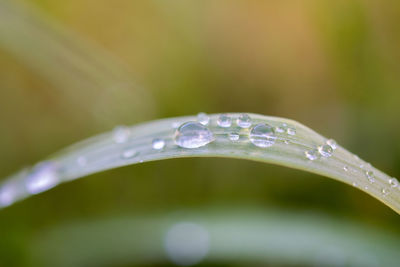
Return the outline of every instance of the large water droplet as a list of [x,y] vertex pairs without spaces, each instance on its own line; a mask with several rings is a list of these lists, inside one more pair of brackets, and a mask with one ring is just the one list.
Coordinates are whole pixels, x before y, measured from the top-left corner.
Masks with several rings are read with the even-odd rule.
[[234,132],[229,134],[229,139],[232,141],[238,141],[240,137],[239,133]]
[[186,122],[177,129],[175,133],[175,143],[179,146],[185,148],[196,148],[204,146],[213,141],[214,141],[214,137],[211,131],[203,125],[197,122]]
[[218,119],[217,122],[218,126],[225,128],[227,128],[231,126],[232,122],[232,118],[227,114],[221,114]]
[[197,118],[198,122],[202,124],[203,125],[208,125],[209,121],[210,121],[210,117],[205,113],[201,112],[202,113],[198,113]]
[[28,176],[26,182],[26,189],[32,194],[37,194],[47,190],[57,185],[60,181],[57,172],[57,168],[55,163],[51,162],[43,162],[34,167],[32,171]]
[[374,183],[375,181],[374,173],[371,171],[365,171],[365,174],[367,178],[370,183]]
[[152,148],[156,150],[160,150],[164,148],[165,144],[165,141],[164,140],[159,138],[156,138],[152,140]]
[[318,152],[324,157],[331,157],[333,152],[333,150],[331,146],[327,145],[323,145],[318,147]]
[[305,154],[306,158],[312,161],[318,159],[319,155],[318,151],[316,149],[313,149],[305,151]]
[[237,125],[242,128],[249,128],[251,125],[252,124],[250,116],[244,113],[243,114],[239,114],[241,115],[237,118]]
[[263,148],[272,146],[275,142],[277,137],[276,138],[275,132],[273,127],[269,125],[264,123],[260,123],[253,127],[250,133],[250,140],[254,145],[259,147],[263,147]]
[[337,149],[337,144],[335,140],[334,139],[330,139],[326,141],[327,145],[332,146],[330,147],[334,150]]
[[389,178],[389,183],[391,187],[396,188],[394,187],[398,187],[399,183],[397,179],[395,178],[391,178],[390,180]]
[[113,138],[116,143],[123,143],[127,141],[129,137],[130,133],[130,131],[128,127],[124,126],[117,126],[113,131]]

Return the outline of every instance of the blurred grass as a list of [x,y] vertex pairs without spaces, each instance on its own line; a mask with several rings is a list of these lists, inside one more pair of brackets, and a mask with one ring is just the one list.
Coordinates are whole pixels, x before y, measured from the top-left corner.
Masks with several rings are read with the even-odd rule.
[[[149,98],[139,98],[140,106],[148,109],[135,108],[136,86],[120,89],[101,98],[104,86],[97,78],[83,76],[84,84],[75,79],[74,73],[80,72],[63,61],[55,60],[43,70],[64,73],[66,80],[43,74],[38,66],[50,57],[52,43],[36,39],[38,48],[30,45],[36,35],[27,30],[31,40],[21,38],[27,52],[36,57],[30,61],[0,35],[0,119],[3,125],[0,132],[0,175],[5,176],[25,165],[33,163],[67,145],[118,124],[129,124],[147,119],[204,112],[245,111],[293,118],[328,136],[332,136],[344,146],[390,174],[400,177],[400,144],[396,140],[399,135],[400,63],[400,3],[394,0],[284,1],[134,1],[78,0],[64,1],[32,0],[26,2],[40,9],[32,15],[29,8],[22,8],[21,21],[40,20],[44,26],[41,30],[51,38],[62,35],[69,41],[57,39],[67,51],[88,51],[101,58],[100,63],[93,56],[84,63],[101,67],[101,81],[108,78],[109,60],[115,75],[111,81],[119,82],[120,75],[142,84]],[[399,216],[378,202],[352,188],[317,176],[251,162],[217,159],[181,159],[128,167],[99,174],[65,185],[0,212],[0,266],[22,266],[27,260],[27,248],[32,237],[41,231],[67,221],[105,215],[133,215],[141,211],[160,211],[184,207],[188,209],[203,205],[226,204],[230,206],[244,204],[322,212],[341,218],[352,218],[379,228],[389,228],[398,233]],[[5,5],[14,7],[15,2],[0,0],[1,14]],[[1,24],[14,37],[18,35],[10,24]],[[53,52],[55,56],[67,61],[65,52]]]

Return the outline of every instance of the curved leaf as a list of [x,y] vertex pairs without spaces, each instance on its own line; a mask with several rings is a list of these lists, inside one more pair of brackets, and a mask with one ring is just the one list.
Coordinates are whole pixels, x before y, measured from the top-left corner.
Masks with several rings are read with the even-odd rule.
[[[48,160],[37,165],[30,170],[24,170],[10,177],[3,185],[0,190],[0,206],[8,206],[16,201],[49,189],[60,183],[76,179],[97,172],[122,166],[150,161],[173,158],[192,157],[223,157],[245,159],[275,164],[311,172],[332,178],[356,187],[380,200],[400,214],[400,192],[397,180],[380,171],[338,145],[331,143],[324,137],[300,123],[287,119],[254,114],[250,114],[252,124],[250,128],[242,128],[237,125],[236,121],[240,114],[236,113],[231,113],[226,115],[233,120],[230,127],[220,127],[217,122],[220,114],[209,115],[210,120],[206,126],[213,134],[214,140],[208,144],[197,148],[184,148],[177,145],[174,139],[174,135],[177,127],[185,122],[198,120],[197,116],[191,116],[171,118],[149,122],[131,127],[118,127],[111,132],[99,135],[74,145],[55,155]],[[267,124],[275,129],[273,145],[266,147],[255,146],[249,139],[251,128],[261,123]],[[156,138],[164,141],[166,145],[159,149],[154,149],[151,142]],[[235,141],[228,136],[232,133],[239,133],[239,139]],[[307,158],[306,151],[313,151]],[[319,147],[323,150],[317,153]]]

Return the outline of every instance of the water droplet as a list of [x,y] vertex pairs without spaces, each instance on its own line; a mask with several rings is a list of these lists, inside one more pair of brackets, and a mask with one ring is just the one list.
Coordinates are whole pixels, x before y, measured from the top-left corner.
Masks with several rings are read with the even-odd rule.
[[349,169],[349,167],[347,166],[345,166],[344,165],[343,170],[347,172]]
[[296,135],[296,129],[293,127],[288,127],[287,129],[287,133],[288,135],[292,135],[292,136]]
[[208,125],[209,121],[210,121],[210,117],[205,113],[201,112],[202,113],[198,113],[197,118],[198,122],[202,124],[203,125]]
[[355,187],[357,187],[357,183],[355,182],[354,182],[351,184]]
[[287,126],[288,127],[286,123],[284,123],[280,126],[275,127],[275,131],[279,133],[283,133],[287,130]]
[[156,138],[152,140],[152,148],[158,150],[159,150],[163,149],[165,145],[165,141],[164,140],[159,138]]
[[10,180],[7,184],[3,184],[0,189],[0,207],[5,207],[10,205],[15,202],[17,195],[17,185],[11,181]]
[[272,146],[275,142],[277,137],[276,138],[275,132],[273,127],[269,125],[264,123],[260,123],[253,127],[250,133],[250,140],[254,145],[259,147],[263,147],[263,148]]
[[230,127],[232,123],[232,118],[227,114],[221,114],[218,119],[217,122],[218,126],[225,128]]
[[305,154],[306,158],[312,161],[318,159],[319,155],[317,150],[316,149],[313,149],[305,151]]
[[388,195],[390,192],[390,190],[386,188],[382,188],[381,191],[381,192],[384,197]]
[[171,126],[173,129],[177,129],[180,125],[180,123],[175,121],[176,122],[172,122],[171,125]]
[[127,159],[135,157],[139,154],[139,152],[132,148],[128,149],[127,149],[123,151],[122,156],[123,158]]
[[367,178],[370,183],[374,183],[375,181],[374,173],[371,171],[365,171],[365,174]]
[[57,172],[57,168],[55,162],[43,162],[34,167],[32,171],[28,176],[26,182],[26,189],[32,194],[37,194],[47,190],[57,185],[60,181]]
[[114,142],[119,143],[123,143],[127,141],[129,137],[130,133],[130,131],[128,127],[124,126],[117,126],[113,131],[113,136]]
[[77,158],[77,162],[79,166],[83,167],[87,165],[87,158],[84,156],[80,156]]
[[397,179],[395,178],[391,178],[390,180],[389,178],[389,183],[391,187],[396,188],[394,187],[398,187],[398,183],[399,184]]
[[240,135],[238,133],[234,132],[229,134],[229,139],[232,141],[238,141],[240,137]]
[[249,128],[251,125],[252,124],[250,116],[244,113],[243,114],[239,114],[241,115],[237,118],[237,125],[242,128]]
[[290,140],[286,139],[284,141],[285,144],[290,144]]
[[318,149],[319,153],[324,157],[331,157],[333,152],[333,150],[331,146],[327,145],[321,145],[323,146],[319,146]]
[[332,146],[330,147],[334,150],[337,149],[337,143],[334,139],[330,139],[326,141],[327,145]]
[[177,129],[175,133],[175,143],[179,146],[185,148],[198,148],[206,145],[215,140],[213,135],[211,131],[203,125],[197,122],[186,122]]

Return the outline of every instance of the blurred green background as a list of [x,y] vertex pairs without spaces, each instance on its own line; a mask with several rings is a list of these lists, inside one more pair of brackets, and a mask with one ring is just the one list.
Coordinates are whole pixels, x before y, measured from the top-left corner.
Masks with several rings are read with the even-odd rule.
[[[0,117],[2,124],[0,135],[0,176],[5,177],[24,166],[32,164],[68,145],[122,124],[128,125],[154,119],[207,112],[251,112],[295,119],[326,136],[332,137],[345,147],[392,176],[400,176],[399,116],[400,112],[400,1],[386,0],[210,1],[182,1],[71,0],[67,1],[41,0],[12,1],[0,0]],[[68,262],[65,266],[174,266],[168,259],[126,253],[119,258],[109,251],[125,244],[120,239],[136,239],[135,229],[129,222],[98,228],[112,236],[117,227],[121,238],[100,238],[95,234],[79,239],[79,233],[72,243],[99,247],[85,252],[85,247],[74,254],[67,249],[60,249],[52,255],[57,265],[46,263],[46,248],[62,246],[64,237],[46,238],[49,231],[63,232],[63,225],[73,224],[79,229],[89,221],[94,224],[120,218],[146,219],[155,222],[171,213],[190,211],[209,218],[209,209],[235,212],[239,219],[244,209],[255,208],[258,215],[271,211],[317,215],[313,221],[317,226],[322,223],[318,215],[340,222],[349,222],[385,231],[400,239],[400,218],[390,209],[364,193],[341,183],[312,174],[265,164],[229,159],[203,159],[168,160],[121,168],[90,176],[61,186],[0,211],[0,266],[55,266],[79,255],[87,261]],[[266,257],[259,266],[309,266],[306,262],[287,261],[283,255],[281,261]],[[206,266],[247,266],[251,260],[240,261],[229,258],[202,263]],[[143,246],[139,243],[131,247],[133,253]],[[31,256],[42,248],[43,256]],[[329,263],[316,262],[313,266],[322,266]]]

